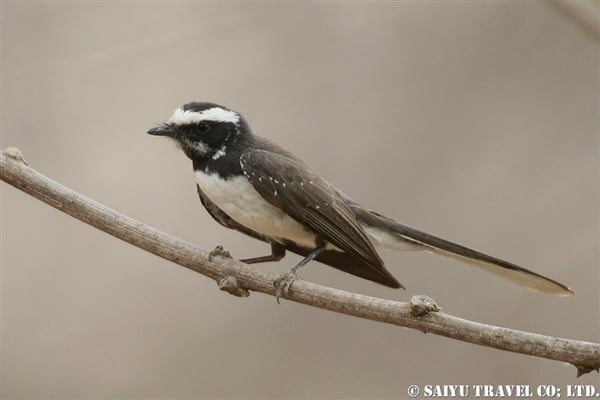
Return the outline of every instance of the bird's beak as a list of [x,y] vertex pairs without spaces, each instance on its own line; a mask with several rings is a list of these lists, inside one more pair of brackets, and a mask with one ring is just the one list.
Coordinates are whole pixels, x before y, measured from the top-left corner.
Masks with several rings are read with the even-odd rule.
[[172,124],[163,123],[154,127],[147,131],[148,134],[160,136],[171,136],[174,134],[174,130]]

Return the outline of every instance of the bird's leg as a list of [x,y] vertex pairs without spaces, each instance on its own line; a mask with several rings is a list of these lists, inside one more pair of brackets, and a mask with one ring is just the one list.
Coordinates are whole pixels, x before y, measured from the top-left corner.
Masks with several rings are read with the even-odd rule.
[[278,261],[284,258],[286,251],[282,245],[278,243],[272,242],[271,245],[271,253],[270,255],[239,260],[244,263],[249,264]]
[[287,273],[275,282],[276,290],[276,299],[279,304],[279,299],[282,294],[287,294],[293,282],[296,280],[298,272],[301,268],[311,261],[321,253],[326,247],[327,243],[322,243],[310,253]]

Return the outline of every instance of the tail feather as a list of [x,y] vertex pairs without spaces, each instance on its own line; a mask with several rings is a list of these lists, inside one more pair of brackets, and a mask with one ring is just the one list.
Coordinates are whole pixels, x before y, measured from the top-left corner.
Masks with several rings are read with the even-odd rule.
[[546,293],[561,296],[569,296],[575,293],[567,286],[557,281],[512,263],[445,240],[414,229],[397,224],[398,233],[401,238],[407,241],[420,244],[428,248],[435,253],[459,260],[482,269],[534,291]]
[[[401,224],[391,219],[371,211],[354,207],[358,219],[367,226],[373,232],[380,229],[387,241],[378,244],[396,249],[403,248],[408,244],[417,245],[438,254],[459,260],[487,271],[533,291],[546,293],[561,296],[570,296],[575,292],[567,286],[557,281],[507,261],[491,256],[469,248],[443,239]],[[396,243],[390,243],[390,237],[396,237]]]

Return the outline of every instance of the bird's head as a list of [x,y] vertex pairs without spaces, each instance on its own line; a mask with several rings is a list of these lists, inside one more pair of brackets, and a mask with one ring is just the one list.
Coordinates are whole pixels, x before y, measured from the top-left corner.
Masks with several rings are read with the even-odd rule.
[[190,159],[197,160],[211,158],[215,160],[225,155],[229,146],[236,142],[241,135],[248,134],[248,128],[241,115],[231,110],[213,103],[203,102],[192,102],[184,105],[175,111],[171,118],[166,122],[158,125],[148,131],[149,134],[169,137],[175,140]]

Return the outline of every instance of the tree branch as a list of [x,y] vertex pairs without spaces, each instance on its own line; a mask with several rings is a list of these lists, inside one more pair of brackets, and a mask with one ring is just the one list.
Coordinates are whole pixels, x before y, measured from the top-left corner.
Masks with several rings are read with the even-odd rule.
[[[6,182],[59,210],[118,238],[161,257],[204,275],[216,281],[221,289],[238,296],[247,296],[251,290],[275,296],[274,283],[280,276],[264,272],[234,260],[219,248],[210,253],[195,245],[169,235],[108,208],[46,177],[28,166],[17,148],[9,148],[0,154],[0,178]],[[434,302],[424,296],[416,296],[408,303],[372,297],[331,288],[298,279],[292,286],[287,295],[281,296],[292,301],[353,316],[415,329],[471,343],[543,358],[571,363],[578,368],[578,376],[600,368],[600,344],[554,337],[520,331],[469,321],[440,312]]]

